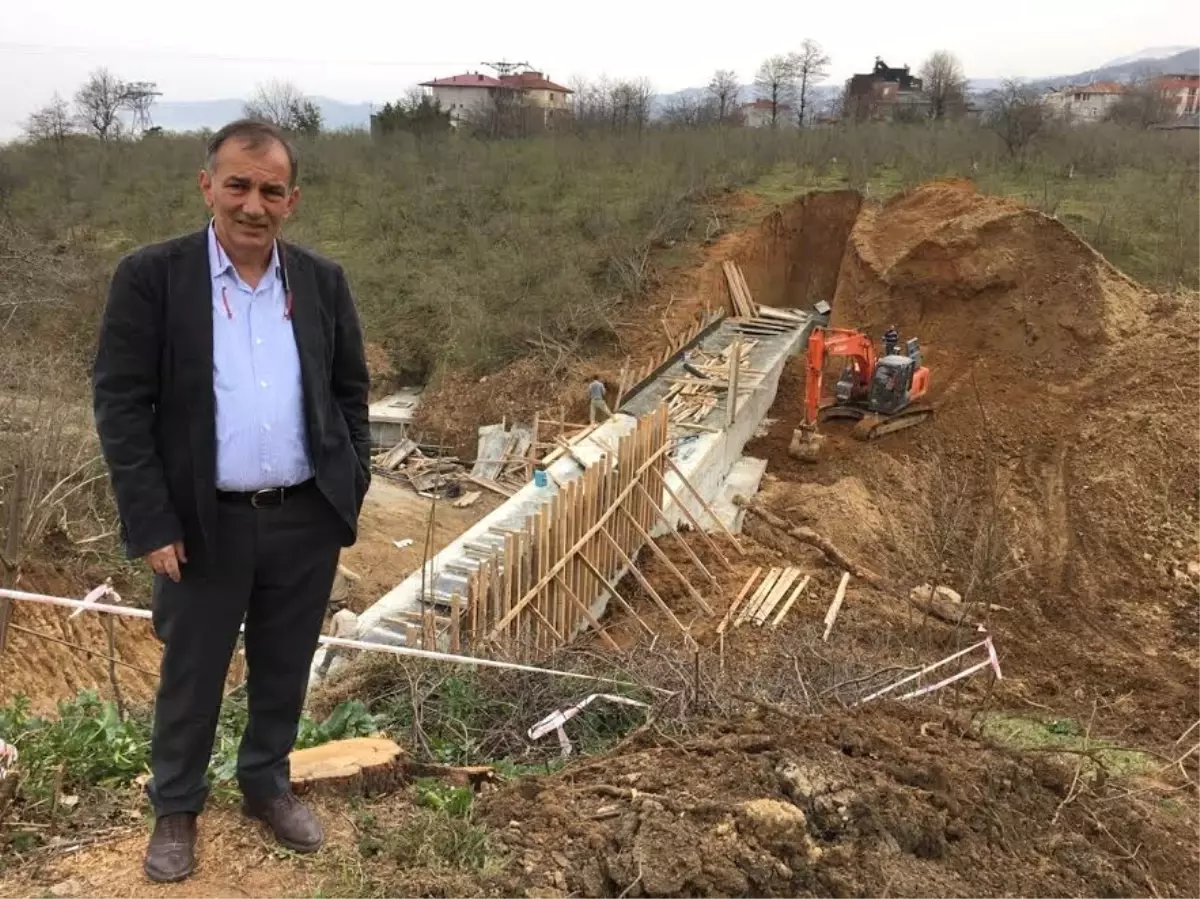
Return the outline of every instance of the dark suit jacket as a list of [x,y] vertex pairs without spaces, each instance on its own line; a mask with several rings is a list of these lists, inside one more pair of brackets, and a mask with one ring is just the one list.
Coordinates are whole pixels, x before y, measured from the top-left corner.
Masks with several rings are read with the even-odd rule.
[[[215,540],[217,510],[215,481],[216,453],[211,276],[206,230],[137,250],[119,263],[111,284],[94,366],[94,413],[103,453],[109,466],[128,554],[133,558],[183,539],[190,567],[204,565]],[[317,484],[345,526],[343,546],[355,543],[358,514],[370,480],[368,378],[361,328],[344,273],[339,266],[300,247],[285,246],[288,283],[293,295],[292,323],[299,353],[308,445]]]

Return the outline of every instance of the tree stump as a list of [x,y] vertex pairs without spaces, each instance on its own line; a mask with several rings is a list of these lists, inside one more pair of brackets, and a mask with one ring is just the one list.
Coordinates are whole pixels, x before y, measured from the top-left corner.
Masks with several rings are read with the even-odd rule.
[[311,748],[293,751],[290,756],[292,790],[299,795],[313,791],[329,792],[345,795],[377,795],[397,790],[409,782],[408,768],[402,748],[392,740],[373,736],[335,741]]
[[375,737],[361,737],[335,741],[311,748],[293,751],[290,756],[291,781],[294,792],[299,795],[315,791],[344,795],[375,796],[397,791],[419,777],[437,777],[457,786],[465,786],[478,790],[495,782],[495,771],[489,766],[458,767],[410,760],[402,747],[390,739]]

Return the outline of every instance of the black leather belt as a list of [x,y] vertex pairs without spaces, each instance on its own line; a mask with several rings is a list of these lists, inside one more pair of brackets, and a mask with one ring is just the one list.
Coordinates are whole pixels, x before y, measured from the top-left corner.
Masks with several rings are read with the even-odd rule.
[[316,485],[315,479],[311,478],[298,484],[289,486],[262,489],[254,491],[217,491],[218,500],[225,502],[233,502],[246,503],[256,508],[278,506],[282,505],[286,499],[300,493],[313,489]]

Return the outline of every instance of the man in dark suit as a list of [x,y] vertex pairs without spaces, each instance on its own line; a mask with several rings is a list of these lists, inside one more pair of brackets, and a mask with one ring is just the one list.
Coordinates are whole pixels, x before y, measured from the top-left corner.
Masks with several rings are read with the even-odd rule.
[[291,792],[288,763],[341,546],[354,544],[361,505],[369,483],[368,374],[359,320],[341,267],[277,237],[298,199],[295,153],[281,131],[264,123],[238,120],[213,135],[199,182],[212,217],[207,229],[139,250],[120,261],[112,281],[94,365],[94,411],[103,452],[109,467],[128,554],[146,559],[154,572],[153,624],[164,645],[151,746],[152,779],[147,788],[157,818],[143,867],[155,881],[180,881],[193,871],[196,821],[207,796],[206,769],[210,758],[227,669],[241,626],[245,625],[249,719],[237,756],[244,812],[267,823],[280,843],[296,851],[315,851],[324,840],[322,824]]

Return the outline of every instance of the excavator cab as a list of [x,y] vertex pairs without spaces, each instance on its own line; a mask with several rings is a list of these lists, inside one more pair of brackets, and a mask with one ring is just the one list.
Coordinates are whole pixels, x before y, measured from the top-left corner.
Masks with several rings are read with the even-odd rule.
[[[933,410],[926,406],[912,407],[913,402],[927,394],[930,371],[924,366],[918,338],[908,338],[902,353],[894,352],[880,359],[876,357],[872,340],[861,332],[845,329],[815,329],[809,339],[804,420],[794,432],[789,452],[803,461],[816,461],[823,438],[817,429],[818,420],[840,418],[858,421],[851,434],[857,439],[869,440],[916,424],[932,416]],[[821,384],[825,358],[839,354],[847,359],[834,389],[834,403],[826,404],[821,401]]]

